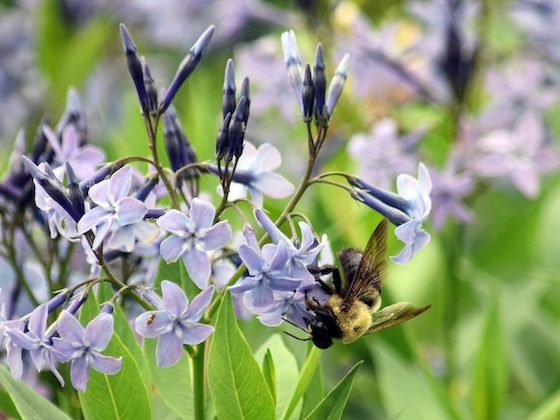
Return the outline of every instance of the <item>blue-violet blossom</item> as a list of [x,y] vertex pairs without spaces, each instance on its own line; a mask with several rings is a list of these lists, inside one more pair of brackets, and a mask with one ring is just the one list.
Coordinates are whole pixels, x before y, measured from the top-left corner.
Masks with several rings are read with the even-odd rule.
[[196,345],[205,341],[214,330],[212,326],[204,324],[198,322],[208,307],[215,289],[212,285],[196,296],[190,304],[183,290],[173,282],[165,280],[161,282],[162,296],[162,302],[159,310],[145,312],[138,317],[135,322],[135,328],[137,333],[146,338],[152,338],[159,337],[156,349],[156,359],[158,367],[170,367],[179,361],[183,354],[183,344],[190,345]]
[[202,290],[207,287],[211,271],[208,251],[213,251],[226,245],[232,237],[232,231],[230,226],[225,220],[214,225],[215,208],[209,203],[195,197],[191,203],[189,214],[187,215],[177,210],[170,210],[158,219],[157,225],[162,229],[172,234],[160,243],[160,252],[163,259],[167,262],[174,262],[182,258],[188,273],[195,284]]
[[121,371],[122,359],[100,354],[107,348],[113,333],[113,318],[110,314],[104,313],[99,314],[83,328],[77,319],[67,311],[63,310],[56,324],[56,329],[60,337],[52,338],[54,347],[59,353],[58,357],[61,362],[71,361],[70,375],[72,384],[76,390],[85,391],[89,378],[90,365],[99,372],[112,375]]

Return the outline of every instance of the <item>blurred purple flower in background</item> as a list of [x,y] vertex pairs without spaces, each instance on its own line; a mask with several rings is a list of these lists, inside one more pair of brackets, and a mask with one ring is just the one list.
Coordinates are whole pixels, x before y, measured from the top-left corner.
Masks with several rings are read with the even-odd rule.
[[399,136],[397,125],[394,120],[387,118],[376,123],[367,134],[361,133],[351,136],[348,147],[349,153],[358,164],[358,175],[366,181],[385,189],[392,185],[396,176],[400,173],[411,172],[417,165],[416,158],[410,151],[414,138],[410,136]]
[[171,210],[157,220],[157,224],[160,228],[172,234],[162,241],[160,245],[160,252],[163,259],[167,262],[174,262],[182,258],[188,273],[192,280],[200,289],[204,289],[208,286],[208,282],[211,272],[211,266],[208,253],[224,246],[229,242],[232,236],[232,231],[228,222],[224,221],[214,224],[215,209],[211,204],[195,197],[191,203],[191,207],[187,215],[177,210]]
[[529,111],[523,114],[512,129],[498,129],[488,132],[478,139],[476,146],[480,154],[478,158],[469,162],[471,167],[479,176],[493,178],[508,178],[515,187],[528,198],[535,198],[540,192],[540,175],[560,168],[560,158],[553,145],[548,142],[547,135],[540,116],[533,112]]
[[252,201],[258,205],[262,205],[263,201],[263,195],[278,199],[284,198],[289,196],[293,193],[294,189],[292,184],[282,176],[274,172],[282,164],[282,157],[276,148],[267,143],[260,145],[257,150],[250,142],[245,142],[244,149],[233,177],[234,182],[231,187],[230,194],[230,200],[246,197],[248,191]]
[[142,314],[135,320],[135,328],[137,333],[146,338],[158,338],[156,353],[156,359],[158,367],[170,367],[179,361],[183,354],[183,345],[195,345],[204,342],[214,330],[212,326],[204,324],[198,322],[204,314],[210,302],[215,289],[212,285],[196,296],[190,304],[183,290],[178,285],[164,279],[161,284],[162,294],[162,306],[156,311],[149,311]]
[[106,349],[113,334],[113,317],[106,313],[100,313],[83,328],[77,319],[67,311],[63,310],[56,324],[56,330],[61,338],[53,337],[53,344],[60,356],[60,361],[65,362],[71,361],[70,376],[73,387],[81,392],[85,391],[89,378],[89,372],[90,366],[99,372],[112,375],[120,371],[122,362],[120,358],[100,354]]

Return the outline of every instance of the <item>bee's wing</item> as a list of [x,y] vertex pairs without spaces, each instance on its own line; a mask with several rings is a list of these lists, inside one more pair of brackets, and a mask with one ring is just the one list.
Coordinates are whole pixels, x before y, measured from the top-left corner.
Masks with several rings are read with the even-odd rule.
[[387,263],[386,257],[387,249],[387,219],[383,219],[376,228],[372,234],[363,253],[359,267],[356,274],[350,282],[344,296],[343,305],[349,307],[354,302],[362,297],[373,294],[381,294],[382,281],[385,275]]
[[407,302],[400,302],[381,309],[379,311],[372,313],[372,322],[370,327],[365,334],[369,334],[402,324],[402,323],[415,317],[421,314],[430,308],[432,306],[429,305],[418,308]]

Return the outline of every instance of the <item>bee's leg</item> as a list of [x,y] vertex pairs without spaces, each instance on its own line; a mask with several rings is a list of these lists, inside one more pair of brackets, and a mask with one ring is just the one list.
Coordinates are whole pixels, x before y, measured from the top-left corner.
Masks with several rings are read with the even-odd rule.
[[336,293],[341,293],[342,285],[341,276],[338,267],[334,267],[332,274],[333,274],[333,285],[334,283]]
[[320,279],[316,279],[316,282],[320,285],[321,289],[329,295],[331,295],[334,293],[330,286],[324,282]]

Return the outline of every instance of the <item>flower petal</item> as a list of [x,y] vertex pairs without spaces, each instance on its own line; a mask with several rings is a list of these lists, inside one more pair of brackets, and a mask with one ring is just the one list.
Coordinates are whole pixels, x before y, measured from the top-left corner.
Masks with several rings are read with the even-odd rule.
[[29,320],[28,327],[29,331],[39,338],[42,338],[45,334],[46,327],[47,323],[48,313],[48,309],[46,304],[42,304],[35,309],[31,314]]
[[248,276],[237,281],[236,285],[230,286],[229,285],[228,290],[233,293],[242,293],[252,289],[252,288],[256,287],[258,283],[256,279],[254,277]]
[[110,195],[112,199],[112,203],[116,203],[118,202],[127,196],[131,188],[132,182],[132,166],[125,166],[118,170],[111,176],[110,181]]
[[76,390],[84,392],[86,390],[87,384],[89,380],[89,366],[87,362],[86,356],[85,354],[80,357],[73,360],[71,364],[70,374],[71,378],[72,385]]
[[272,198],[279,199],[287,197],[294,193],[294,187],[287,179],[280,175],[275,173],[263,173],[258,175],[252,183],[252,186],[259,190],[264,194]]
[[251,275],[254,275],[260,273],[264,270],[266,266],[266,262],[258,251],[242,243],[239,248],[239,255],[243,262],[247,267]]
[[147,338],[154,338],[162,334],[170,331],[173,327],[173,320],[171,319],[169,311],[165,310],[161,310],[157,311],[151,311],[145,312],[138,316],[135,321],[135,331],[140,335]]
[[183,235],[188,232],[187,227],[190,222],[190,218],[183,213],[175,209],[167,211],[163,216],[159,217],[156,223],[162,229],[168,232],[178,235]]
[[95,350],[102,351],[106,348],[113,334],[114,323],[113,318],[110,314],[105,313],[101,313],[94,318],[94,319],[90,321],[86,327],[84,336],[85,340],[85,343]]
[[190,345],[196,345],[201,343],[206,340],[209,336],[214,331],[214,327],[208,325],[197,323],[190,323],[185,326],[184,324],[181,326],[183,334],[183,344]]
[[103,221],[98,227],[95,233],[95,238],[91,248],[94,249],[94,250],[98,248],[109,233],[112,227],[114,221],[113,217],[106,220],[108,221]]
[[259,309],[270,306],[274,301],[272,290],[270,288],[263,286],[257,286],[250,291],[244,295],[244,303],[250,308],[254,308]]
[[108,179],[100,182],[94,185],[88,190],[88,194],[91,200],[96,204],[103,207],[108,208],[114,207],[110,200],[110,180]]
[[164,309],[168,311],[172,316],[178,317],[182,315],[187,309],[189,302],[183,290],[176,284],[168,280],[164,280],[161,284],[162,295],[163,301],[163,305]]
[[129,253],[133,251],[136,240],[135,233],[132,225],[122,226],[113,231],[107,243],[107,247],[114,250],[118,250]]
[[120,200],[116,208],[116,218],[118,222],[121,226],[125,226],[131,224],[136,223],[142,220],[147,212],[147,208],[145,204],[139,200],[135,198],[131,197],[126,197]]
[[209,203],[197,197],[195,197],[192,201],[190,210],[189,214],[191,219],[194,224],[196,230],[208,229],[212,226],[215,214],[215,208]]
[[91,352],[91,361],[93,368],[102,373],[113,375],[119,372],[121,368],[122,364],[122,359],[109,356],[102,355],[96,352]]
[[85,332],[83,328],[77,319],[67,311],[63,310],[56,324],[56,330],[62,339],[69,343],[74,345],[79,346],[83,345],[85,337]]
[[206,310],[211,301],[214,291],[214,286],[210,286],[202,292],[197,295],[193,300],[186,311],[184,319],[190,321],[196,322],[200,319]]
[[102,208],[98,206],[86,212],[79,221],[77,226],[78,230],[78,233],[82,234],[92,229],[97,226],[104,221],[105,221],[111,216],[111,212]]
[[203,232],[199,237],[200,242],[203,244],[206,250],[211,251],[220,248],[224,246],[231,240],[232,236],[232,231],[230,226],[227,221],[223,221],[218,223],[209,229]]
[[211,265],[207,253],[195,247],[191,247],[186,251],[182,257],[188,274],[199,289],[204,289],[208,286],[208,282],[211,271]]
[[252,172],[256,173],[263,172],[271,172],[277,169],[281,164],[282,160],[281,156],[279,152],[275,147],[268,143],[264,143],[258,147],[254,161],[252,163],[251,168]]
[[165,239],[160,243],[160,254],[165,261],[169,263],[177,261],[182,255],[185,251],[186,240],[183,238],[173,234]]
[[280,230],[274,223],[262,208],[257,208],[254,213],[256,218],[268,234],[273,242],[277,244],[282,241],[289,242],[289,238],[280,231]]
[[160,336],[156,349],[156,361],[158,367],[168,367],[177,363],[181,358],[183,354],[183,347],[182,338],[176,334],[181,331],[175,327],[175,329]]

